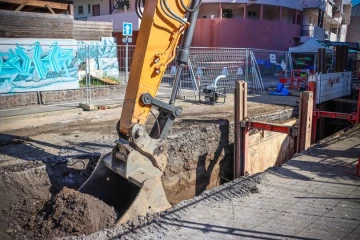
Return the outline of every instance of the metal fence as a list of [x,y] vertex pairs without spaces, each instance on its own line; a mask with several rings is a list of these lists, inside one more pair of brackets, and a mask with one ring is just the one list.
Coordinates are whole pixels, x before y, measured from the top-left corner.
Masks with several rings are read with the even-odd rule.
[[276,85],[279,81],[279,76],[286,75],[288,71],[292,69],[289,59],[289,53],[286,51],[262,50],[263,49],[250,49],[250,56],[253,55],[255,62],[253,61],[252,65],[257,65],[258,73],[260,79],[263,84],[264,88],[272,87]]
[[[193,73],[193,77],[195,77],[195,82],[199,88],[212,84],[221,87],[225,87],[228,92],[233,90],[235,85],[235,81],[245,79],[245,75],[247,62],[247,58],[248,50],[240,48],[207,48],[193,47],[190,51],[190,63],[189,68]],[[221,77],[216,83],[214,82],[220,75]],[[189,82],[189,78],[183,80]]]
[[[16,44],[0,45],[0,93],[55,90],[85,88],[89,91],[89,95],[91,99],[91,87],[117,85],[126,85],[128,79],[135,48],[132,44],[128,46],[106,45],[87,41],[79,42],[75,45],[66,45],[55,43],[46,45],[36,42],[32,45]],[[247,81],[249,88],[255,91],[264,93],[267,87],[277,85],[280,75],[290,71],[291,65],[288,52],[257,49],[235,48],[221,48],[191,47],[190,52],[190,57],[188,65],[181,74],[181,90],[192,90],[196,96],[200,88],[214,84],[215,79],[221,76],[216,86],[227,88],[227,92],[233,92],[236,81],[243,80]],[[176,70],[175,59],[167,67],[162,80],[162,86],[172,87],[174,77]]]

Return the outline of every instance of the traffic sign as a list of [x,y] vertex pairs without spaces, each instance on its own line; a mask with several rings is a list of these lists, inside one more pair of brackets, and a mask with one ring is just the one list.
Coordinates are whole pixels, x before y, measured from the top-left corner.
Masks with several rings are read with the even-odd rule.
[[123,22],[123,36],[132,36],[133,29],[132,27],[132,23]]

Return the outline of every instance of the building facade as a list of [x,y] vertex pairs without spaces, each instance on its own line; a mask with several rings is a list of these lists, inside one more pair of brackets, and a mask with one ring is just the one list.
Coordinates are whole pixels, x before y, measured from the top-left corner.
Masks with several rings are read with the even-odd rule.
[[352,8],[351,21],[351,22],[348,28],[347,39],[348,42],[356,42],[360,43],[360,3]]
[[304,0],[303,7],[303,20],[302,27],[301,42],[305,41],[310,37],[314,37],[320,41],[346,42],[347,29],[350,22],[352,3],[350,0]]
[[[351,9],[352,5],[351,0],[235,0],[203,0],[200,10],[192,45],[202,47],[236,47],[286,50],[290,47],[298,45],[313,37],[320,41],[346,41],[347,29],[350,22]],[[134,6],[136,0],[75,0],[74,7],[74,14],[76,19],[96,21],[113,21],[114,33],[121,45],[122,22],[133,22],[134,32],[133,44],[136,40],[137,32],[140,27],[141,20],[136,15]]]

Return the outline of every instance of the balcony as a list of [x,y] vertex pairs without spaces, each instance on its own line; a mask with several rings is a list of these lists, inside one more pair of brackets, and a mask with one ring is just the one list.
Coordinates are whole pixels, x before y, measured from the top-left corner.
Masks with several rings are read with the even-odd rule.
[[312,37],[320,41],[324,41],[325,37],[325,30],[322,28],[316,26],[310,25],[304,25],[302,26],[300,42],[305,42],[310,38]]
[[329,31],[326,31],[325,34],[325,40],[332,41],[336,42],[337,40],[337,34],[333,33]]
[[[231,19],[225,18],[204,19],[200,18],[197,21],[193,39],[192,42],[192,46],[201,47],[219,47],[242,48],[254,48],[280,50],[288,50],[289,47],[295,46],[295,39],[299,38],[301,30],[301,26],[297,24],[294,24],[283,21],[260,20],[236,18]],[[279,29],[281,29],[281,33],[279,36]]]

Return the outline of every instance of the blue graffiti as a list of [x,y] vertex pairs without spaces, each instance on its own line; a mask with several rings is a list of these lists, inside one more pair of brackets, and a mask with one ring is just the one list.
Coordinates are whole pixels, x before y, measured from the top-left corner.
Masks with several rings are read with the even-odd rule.
[[[45,54],[39,42],[35,42],[34,44],[30,46],[28,50],[28,54],[25,52],[25,48],[17,44],[14,51],[13,49],[9,49],[8,53],[3,53],[3,58],[0,65],[0,75],[14,74],[15,73],[22,75],[33,76],[37,76],[37,79],[32,80],[38,80],[45,79],[49,72],[54,72],[60,74],[64,70],[66,77],[71,77],[68,68],[75,56],[72,49],[61,49],[57,42],[53,43],[50,47],[50,51]],[[32,51],[32,60],[28,55]]]
[[61,88],[59,84],[56,83],[66,82],[66,86],[69,86],[69,82],[73,81],[72,87],[78,88],[77,71],[73,71],[74,68],[77,68],[77,64],[74,60],[76,56],[76,46],[72,49],[62,49],[57,42],[55,42],[45,50],[41,45],[39,41],[37,41],[27,47],[16,44],[12,49],[11,47],[5,52],[0,53],[0,93],[3,93],[15,91],[27,91],[37,89],[42,87],[47,89],[51,89],[50,85],[56,85],[57,89]]
[[41,47],[39,42],[34,43],[36,44],[30,46],[30,50],[32,50],[34,51],[33,60],[34,66],[39,78],[37,79],[44,79],[46,75],[47,71],[47,70],[42,60],[43,51]]
[[[26,44],[3,45],[0,55],[0,93],[55,90],[80,88],[79,82],[83,79],[85,72],[84,64],[86,58],[91,58],[90,74],[96,77],[110,77],[119,78],[120,74],[117,53],[117,48],[115,44],[114,38],[102,38],[102,41],[84,41],[78,42],[75,40],[63,40],[59,39],[51,41],[50,44],[45,45],[36,40],[30,42],[22,40]],[[70,46],[64,48],[64,43]],[[49,40],[44,41],[49,43]]]

